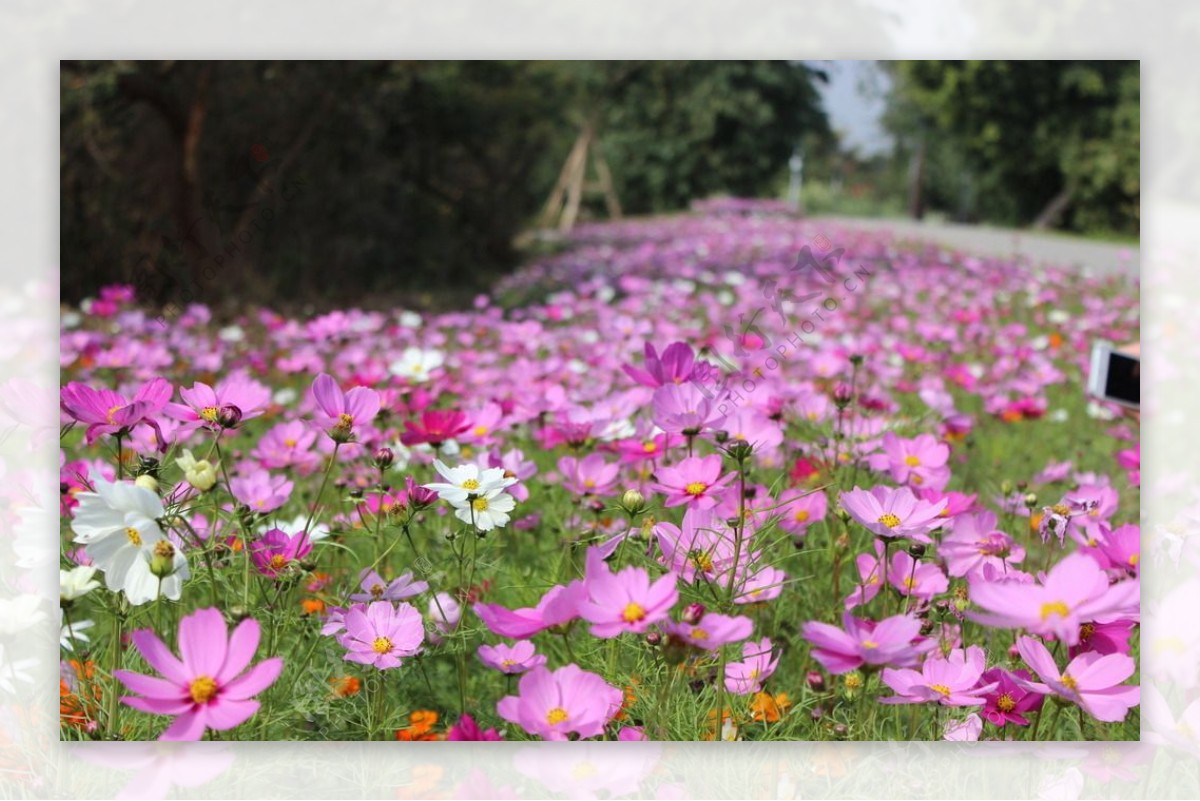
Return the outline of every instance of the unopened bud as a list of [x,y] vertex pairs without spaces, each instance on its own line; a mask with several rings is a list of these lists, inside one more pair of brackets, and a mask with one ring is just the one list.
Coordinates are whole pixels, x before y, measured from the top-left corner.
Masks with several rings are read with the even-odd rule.
[[662,637],[660,633],[654,631],[646,633],[645,640],[648,645],[652,647],[656,647],[660,645],[662,641]]
[[728,431],[722,430],[716,430],[713,435],[716,443],[722,444],[728,441],[730,435]]
[[844,383],[839,383],[835,388],[833,394],[833,400],[836,406],[840,409],[845,409],[851,402],[853,398],[853,392],[850,386]]
[[160,579],[168,577],[175,572],[175,559],[176,549],[170,541],[165,539],[159,541],[154,545],[153,552],[150,562],[150,572]]
[[681,618],[683,622],[689,625],[697,625],[706,613],[706,609],[704,605],[699,603],[692,603],[684,608]]
[[753,454],[753,446],[747,442],[739,440],[730,445],[727,449],[728,454],[739,463],[746,461]]
[[1001,493],[1006,496],[1012,494],[1015,488],[1013,482],[1008,479],[1001,480],[1000,487]]
[[641,513],[646,507],[646,503],[644,495],[636,489],[629,489],[622,496],[620,504],[622,509],[630,516],[635,516]]
[[141,487],[150,491],[157,493],[159,486],[157,481],[154,476],[148,473],[144,473],[137,476],[134,482],[136,486]]
[[864,358],[861,354],[852,354],[849,358],[850,363],[855,366],[860,366],[863,364]]
[[844,523],[848,523],[851,518],[849,514],[844,508],[838,507],[835,513],[839,520],[840,520]]
[[226,429],[236,428],[242,420],[243,416],[243,412],[238,406],[231,404],[226,404],[220,408],[218,415],[218,421],[221,426]]
[[820,672],[814,671],[809,671],[806,675],[806,684],[813,692],[823,692],[826,686],[824,677]]
[[843,723],[836,723],[833,728],[833,734],[840,739],[844,739],[848,734],[848,727]]
[[374,463],[377,468],[381,470],[385,470],[391,466],[395,459],[394,451],[388,447],[380,447],[375,451],[374,458]]
[[1027,508],[1031,509],[1037,506],[1038,502],[1038,496],[1034,493],[1029,493],[1024,496],[1024,502]]
[[159,478],[159,473],[161,465],[159,459],[151,456],[140,456],[137,471],[137,475],[148,474],[155,478]]
[[919,543],[912,543],[907,550],[908,554],[915,559],[921,558],[926,552],[926,545]]

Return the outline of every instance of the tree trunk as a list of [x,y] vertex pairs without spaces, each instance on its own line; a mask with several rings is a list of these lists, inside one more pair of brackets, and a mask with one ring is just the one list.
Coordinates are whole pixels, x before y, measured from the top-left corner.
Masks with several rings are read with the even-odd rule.
[[1069,206],[1073,196],[1073,187],[1067,184],[1043,209],[1037,216],[1032,225],[1035,230],[1042,230],[1053,227],[1058,221]]

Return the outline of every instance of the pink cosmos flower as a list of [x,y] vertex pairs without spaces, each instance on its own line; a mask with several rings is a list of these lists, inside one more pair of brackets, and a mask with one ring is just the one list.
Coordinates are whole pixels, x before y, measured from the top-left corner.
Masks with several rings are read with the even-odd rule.
[[1039,585],[1014,581],[971,579],[969,585],[970,600],[984,612],[967,612],[968,617],[985,625],[1007,628],[1023,628],[1033,634],[1060,639],[1070,645],[1078,644],[1081,623],[1120,614],[1128,609],[1136,608],[1140,593],[1138,580],[1129,579],[1110,586],[1107,574],[1093,559],[1081,553],[1073,553],[1064,558],[1045,575]]
[[607,463],[600,453],[593,453],[581,459],[571,456],[565,456],[559,459],[558,468],[564,479],[563,485],[568,491],[580,496],[595,496],[611,494],[615,488],[620,469],[620,465]]
[[292,536],[277,528],[269,530],[253,543],[251,550],[251,559],[256,569],[263,575],[275,579],[293,563],[303,558],[312,551],[312,543],[306,531],[300,531]]
[[887,618],[877,623],[858,619],[847,612],[843,615],[844,630],[818,621],[808,621],[802,627],[802,636],[813,645],[812,656],[832,674],[846,673],[865,665],[875,666],[892,665],[903,667],[914,664],[920,655],[936,647],[936,641],[920,639],[921,621],[913,616],[899,615]]
[[420,613],[407,602],[396,606],[387,601],[378,601],[367,605],[357,604],[349,608],[343,616],[344,632],[338,636],[338,642],[347,649],[345,660],[373,666],[382,670],[400,667],[402,658],[412,657],[421,650],[424,637],[424,627]]
[[362,591],[350,596],[350,600],[359,602],[384,601],[398,601],[413,597],[429,589],[428,583],[424,581],[415,581],[412,572],[407,572],[388,583],[384,581],[376,571],[370,568],[365,568],[360,575],[360,586]]
[[628,364],[622,366],[623,371],[641,385],[653,388],[674,384],[681,384],[692,380],[696,372],[697,365],[692,347],[685,342],[676,342],[666,347],[660,359],[654,346],[647,341],[644,347],[645,369],[640,369]]
[[977,742],[982,732],[983,722],[978,713],[972,713],[961,721],[950,720],[945,723],[943,731],[943,739],[947,741]]
[[1110,531],[1106,526],[1099,527],[1096,545],[1084,547],[1084,551],[1105,569],[1111,571],[1117,576],[1129,575],[1137,577],[1140,573],[1140,527],[1135,524],[1126,524]]
[[660,561],[668,569],[679,574],[685,582],[692,583],[699,577],[719,585],[723,578],[727,583],[728,571],[733,568],[734,536],[724,522],[715,516],[711,509],[690,507],[684,515],[681,528],[667,522],[658,523],[653,529],[662,553]]
[[761,692],[763,683],[774,673],[781,657],[776,654],[772,660],[772,644],[769,638],[764,638],[757,642],[748,642],[743,645],[743,662],[727,663],[725,685],[728,692],[739,695]]
[[294,466],[304,468],[316,465],[319,461],[319,456],[310,452],[319,433],[297,420],[275,425],[260,438],[252,453],[262,466],[268,469],[281,469]]
[[986,666],[984,650],[978,646],[971,646],[964,651],[960,648],[952,650],[945,658],[937,652],[925,659],[921,670],[885,668],[881,675],[882,681],[897,694],[879,699],[883,704],[936,703],[949,706],[975,706],[984,704],[983,696],[996,688],[997,684],[980,684],[979,680]]
[[495,635],[516,639],[524,639],[553,626],[565,624],[579,617],[579,606],[587,596],[582,580],[575,580],[564,586],[555,586],[545,593],[536,607],[510,610],[496,604],[476,603],[473,608],[476,614]]
[[734,478],[733,471],[721,476],[722,459],[719,455],[714,454],[702,457],[688,457],[671,467],[661,467],[656,472],[657,481],[651,488],[667,495],[664,505],[670,507],[686,504],[693,508],[709,509],[716,505],[718,496]]
[[932,434],[922,434],[912,439],[902,439],[892,432],[887,432],[881,440],[884,453],[871,456],[868,461],[873,470],[889,472],[894,481],[914,487],[943,490],[950,479],[950,471],[946,466],[950,451],[949,446],[940,442]]
[[729,434],[729,442],[746,442],[753,446],[755,453],[769,452],[778,447],[783,441],[783,431],[779,424],[767,418],[765,414],[752,407],[742,407],[726,417],[721,428]]
[[744,575],[739,575],[735,580],[733,601],[737,604],[761,603],[775,599],[781,595],[788,575],[783,571],[770,565],[765,565],[751,572],[741,571]]
[[196,382],[191,389],[180,387],[180,394],[184,404],[168,403],[164,410],[166,415],[180,421],[182,432],[190,432],[200,427],[220,430],[219,416],[223,407],[234,406],[240,413],[240,420],[244,421],[262,415],[271,400],[271,392],[268,387],[243,375],[236,374],[219,381],[215,388],[201,382]]
[[86,443],[91,445],[100,435],[127,432],[140,422],[148,425],[155,430],[160,449],[165,452],[168,446],[155,418],[163,409],[173,392],[171,384],[160,376],[141,386],[130,400],[114,391],[106,388],[97,390],[78,382],[70,382],[60,391],[60,405],[62,410],[74,420],[88,425],[85,434]]
[[592,623],[590,632],[598,638],[612,638],[626,632],[643,633],[650,626],[668,617],[671,609],[678,599],[677,575],[669,572],[652,583],[647,570],[630,566],[614,574],[608,567],[599,548],[592,548],[588,550],[585,576],[583,584],[585,596],[578,606],[579,616]]
[[687,436],[696,436],[708,429],[718,429],[724,420],[724,415],[719,412],[717,400],[712,399],[693,383],[669,384],[655,390],[652,400],[652,421],[666,433]]
[[318,408],[314,415],[314,422],[321,427],[337,442],[346,442],[353,436],[355,428],[367,425],[373,421],[380,409],[380,398],[376,391],[367,387],[355,387],[345,394],[333,378],[325,373],[320,373],[312,384],[312,394]]
[[419,444],[429,444],[437,448],[447,441],[453,439],[471,427],[463,412],[454,410],[427,410],[422,413],[420,421],[405,421],[405,430],[401,437],[401,443],[409,447]]
[[123,670],[115,671],[114,676],[138,696],[123,696],[121,703],[147,713],[177,716],[159,740],[200,740],[206,729],[224,731],[236,727],[254,715],[260,703],[252,698],[272,685],[283,669],[283,659],[276,657],[267,659],[247,670],[259,643],[260,627],[254,619],[243,620],[229,635],[223,615],[216,609],[209,607],[184,616],[179,625],[180,658],[176,658],[162,641],[149,629],[135,631],[130,638],[147,663],[165,678],[157,678]]
[[1044,683],[1018,680],[1026,688],[1045,695],[1053,694],[1080,706],[1084,711],[1103,722],[1119,722],[1124,720],[1129,710],[1140,703],[1140,687],[1121,684],[1137,669],[1135,659],[1123,654],[1101,655],[1095,652],[1087,652],[1074,657],[1061,674],[1051,654],[1042,643],[1031,637],[1020,637],[1016,645],[1022,658]]
[[1131,485],[1136,487],[1140,487],[1140,443],[1133,448],[1120,451],[1116,454],[1116,460],[1118,465],[1128,471],[1128,478]]
[[906,537],[922,543],[932,543],[929,533],[943,524],[940,514],[946,505],[945,499],[935,504],[916,498],[908,488],[893,488],[877,486],[868,491],[856,487],[852,491],[842,492],[840,498],[841,506],[853,518],[869,530],[881,537]]
[[293,489],[293,483],[284,476],[273,476],[265,470],[258,470],[247,476],[241,476],[231,479],[230,486],[233,496],[254,512],[263,513],[274,511],[286,503]]
[[503,739],[495,728],[483,730],[470,714],[464,713],[457,722],[447,730],[446,741],[499,741]]
[[955,518],[950,532],[943,537],[937,553],[946,560],[949,575],[956,577],[982,575],[982,569],[985,564],[991,565],[1003,574],[1010,565],[1022,562],[1025,557],[1025,549],[1014,542],[1013,538],[996,528],[996,515],[989,510],[971,514],[964,514]]
[[1020,726],[1030,725],[1025,713],[1033,712],[1041,708],[1045,697],[1041,694],[1028,689],[1019,682],[1027,682],[1033,678],[1027,671],[1020,669],[1011,672],[998,667],[986,670],[981,676],[979,684],[986,685],[994,684],[995,688],[985,695],[985,705],[982,715],[989,722],[998,727],[1002,727],[1010,722]]
[[664,623],[661,627],[664,633],[672,640],[681,644],[704,650],[715,650],[724,645],[746,639],[753,632],[753,623],[750,618],[742,616],[733,617],[716,613],[705,613],[695,625],[682,621]]
[[884,547],[882,541],[874,539],[874,554],[859,554],[855,559],[859,580],[854,589],[845,599],[845,609],[848,610],[860,605],[865,605],[874,599],[882,588],[886,570],[883,564],[883,555]]
[[1084,622],[1080,627],[1078,644],[1070,647],[1069,654],[1071,658],[1088,651],[1094,651],[1102,655],[1116,653],[1131,654],[1130,641],[1135,623],[1128,619],[1120,619],[1107,622]]
[[808,527],[823,520],[827,514],[828,504],[827,497],[824,491],[787,490],[778,497],[778,512],[781,516],[778,524],[781,529],[790,533],[794,538],[799,539],[807,534]]
[[510,645],[505,644],[489,645],[485,644],[478,647],[477,654],[484,665],[506,674],[519,674],[545,664],[548,658],[544,655],[537,654],[534,644],[528,640],[522,640]]
[[947,577],[935,563],[917,560],[905,551],[898,551],[891,556],[888,580],[899,592],[902,596],[910,596],[926,601],[948,589],[949,585]]
[[582,670],[574,663],[552,671],[543,666],[535,667],[520,679],[517,694],[504,697],[497,703],[497,712],[502,718],[521,727],[527,732],[547,740],[565,740],[572,732],[583,738],[598,736],[620,710],[623,700],[622,691],[608,684],[599,675]]

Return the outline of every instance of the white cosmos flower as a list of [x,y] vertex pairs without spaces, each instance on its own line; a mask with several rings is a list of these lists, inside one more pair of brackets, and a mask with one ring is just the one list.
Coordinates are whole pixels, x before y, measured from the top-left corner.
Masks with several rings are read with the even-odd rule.
[[500,527],[504,527],[509,521],[509,514],[515,507],[515,499],[496,487],[461,504],[454,504],[456,517],[465,523],[472,523],[479,531],[484,532]]
[[0,598],[0,635],[12,635],[43,624],[46,620],[46,614],[40,597],[32,594],[24,594],[11,598]]
[[[274,523],[267,522],[259,526],[257,532],[264,533],[272,529],[277,528],[290,534],[303,531],[309,516],[302,514],[289,521],[279,520]],[[314,520],[308,532],[308,539],[313,542],[325,539],[329,536],[330,530],[328,526]]]
[[160,540],[163,535],[156,521],[165,514],[160,498],[155,493],[131,482],[110,482],[98,477],[94,481],[96,492],[78,492],[75,497],[79,503],[71,524],[75,537],[75,542],[88,544],[107,537],[119,534],[132,540],[135,533],[139,540]]
[[415,312],[409,311],[404,311],[399,316],[399,321],[402,326],[409,328],[417,328],[421,327],[423,321],[421,315]]
[[477,464],[467,463],[451,468],[435,458],[434,467],[446,482],[434,482],[423,486],[437,493],[441,499],[445,500],[456,506],[464,506],[469,496],[482,496],[493,491],[497,492],[517,482],[515,477],[505,477],[504,468],[493,468],[481,469]]
[[82,597],[102,585],[93,578],[97,570],[95,566],[81,565],[68,570],[60,570],[60,602],[70,602]]
[[0,690],[14,695],[17,691],[16,683],[21,682],[29,684],[34,684],[34,677],[28,672],[37,665],[37,659],[32,657],[21,659],[10,659],[4,648],[3,644],[0,644]]
[[94,626],[94,622],[90,620],[73,620],[68,623],[64,618],[63,611],[60,607],[60,647],[65,650],[74,651],[72,640],[84,643],[90,642],[89,637],[82,632]]
[[405,378],[413,382],[423,382],[429,380],[431,372],[444,364],[445,356],[439,351],[422,349],[415,347],[409,347],[404,352],[400,359],[391,363],[389,367],[391,374]]

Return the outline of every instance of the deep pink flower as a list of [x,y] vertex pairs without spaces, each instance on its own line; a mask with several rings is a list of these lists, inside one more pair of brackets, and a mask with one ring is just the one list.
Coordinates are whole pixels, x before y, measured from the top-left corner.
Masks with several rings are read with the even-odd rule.
[[581,580],[575,580],[564,586],[555,586],[545,593],[536,607],[511,610],[495,604],[475,603],[474,610],[490,631],[500,636],[516,639],[524,639],[552,626],[561,625],[579,617],[578,609],[586,594]]
[[1027,682],[1033,678],[1027,671],[1020,669],[1011,672],[998,667],[985,670],[980,679],[981,686],[995,684],[994,688],[986,694],[983,717],[997,727],[1002,727],[1010,722],[1022,726],[1030,725],[1025,713],[1033,712],[1041,708],[1045,697],[1041,694],[1030,690],[1018,682],[1018,679]]
[[919,656],[936,646],[936,640],[920,641],[921,620],[908,615],[898,615],[876,622],[857,619],[847,611],[843,616],[844,630],[818,621],[808,621],[802,627],[802,636],[813,645],[812,656],[832,674],[846,673],[865,665],[875,666],[890,665],[901,667],[915,664]]
[[1116,454],[1116,460],[1118,465],[1128,471],[1128,478],[1132,486],[1140,487],[1140,442],[1133,448],[1120,451]]
[[501,717],[546,740],[565,740],[573,732],[583,738],[598,736],[621,709],[623,698],[621,690],[608,684],[599,675],[585,671],[573,663],[553,671],[541,665],[523,675],[518,685],[518,695],[505,696],[497,703],[497,712]]
[[592,635],[601,638],[611,638],[626,632],[643,633],[650,626],[667,618],[678,597],[676,573],[668,573],[652,583],[646,569],[629,566],[614,574],[608,567],[599,548],[592,548],[588,550],[586,570],[583,586],[585,595],[578,607],[579,616],[590,622]]
[[108,388],[94,389],[78,382],[70,382],[60,391],[60,405],[63,411],[73,419],[88,425],[85,434],[85,440],[89,445],[100,435],[127,432],[140,423],[145,423],[155,430],[160,450],[165,452],[168,448],[155,417],[162,411],[173,392],[171,384],[163,378],[156,378],[142,385],[130,400]]
[[739,695],[761,692],[763,683],[773,674],[780,660],[780,655],[773,655],[773,647],[769,638],[764,638],[757,642],[748,642],[743,645],[743,661],[729,663],[726,667],[726,680],[725,685],[728,692]]
[[505,644],[489,645],[485,644],[480,646],[477,651],[480,660],[485,665],[506,674],[520,674],[546,663],[547,659],[545,655],[537,654],[534,644],[527,640],[522,640],[510,645]]
[[265,411],[271,400],[271,392],[268,387],[243,375],[233,375],[217,383],[215,388],[198,381],[190,388],[179,388],[184,404],[168,403],[164,411],[166,415],[180,421],[182,431],[190,432],[200,427],[220,430],[219,416],[223,407],[232,406],[237,408],[243,421],[259,416]]
[[558,468],[564,479],[563,487],[578,496],[609,495],[615,489],[620,469],[620,465],[607,463],[600,453],[593,453],[580,459],[572,456],[565,456],[559,459]]
[[1093,546],[1086,546],[1083,550],[1105,569],[1112,571],[1115,576],[1129,575],[1137,577],[1140,573],[1140,527],[1135,524],[1127,524],[1111,530],[1106,526],[1100,526],[1097,532],[1097,543]]
[[733,471],[721,476],[722,460],[720,455],[714,454],[702,457],[688,457],[671,467],[660,467],[655,473],[657,481],[651,488],[667,495],[664,505],[670,507],[686,504],[693,508],[708,509],[716,505],[719,495],[735,477]]
[[935,504],[919,499],[907,488],[892,488],[880,485],[868,491],[855,486],[854,490],[842,492],[840,498],[841,505],[850,516],[876,535],[884,537],[906,537],[922,543],[931,543],[929,532],[941,526],[944,521],[939,515],[946,505],[945,499]]
[[1087,652],[1074,657],[1061,673],[1048,649],[1039,641],[1031,637],[1020,637],[1016,645],[1022,658],[1044,683],[1018,680],[1025,688],[1044,694],[1054,694],[1080,706],[1084,711],[1103,722],[1119,722],[1124,720],[1130,708],[1140,703],[1140,687],[1121,684],[1136,670],[1136,663],[1132,657],[1122,654],[1102,655],[1096,652]]
[[722,520],[717,517],[711,509],[689,507],[683,518],[682,528],[665,521],[655,525],[653,529],[662,553],[660,561],[668,569],[679,574],[688,583],[696,581],[698,576],[711,583],[720,585],[722,581],[727,582],[728,571],[733,568],[734,536]]
[[414,656],[421,650],[424,637],[424,627],[420,613],[407,602],[395,606],[389,601],[378,601],[367,605],[357,604],[349,608],[343,616],[344,632],[338,636],[338,642],[348,650],[343,659],[373,666],[381,670],[399,667],[403,658]]
[[628,364],[622,366],[623,371],[639,384],[652,388],[656,388],[670,384],[681,384],[692,380],[696,372],[697,365],[692,347],[685,342],[676,342],[667,346],[660,359],[655,348],[649,341],[644,344],[645,369],[640,369]]
[[999,580],[971,579],[969,585],[970,600],[984,612],[967,611],[967,616],[985,625],[1007,628],[1023,628],[1034,634],[1061,639],[1069,645],[1078,644],[1081,625],[1086,622],[1126,612],[1137,607],[1140,593],[1138,580],[1129,579],[1110,586],[1107,574],[1093,559],[1081,553],[1072,553],[1054,566],[1039,584]]
[[443,443],[456,437],[471,427],[463,412],[452,410],[427,410],[422,413],[420,421],[405,421],[405,430],[401,437],[402,444],[409,446],[420,444],[428,444],[439,448]]
[[379,412],[381,399],[375,390],[365,387],[355,387],[345,394],[335,380],[323,372],[314,380],[311,391],[318,408],[314,415],[314,422],[326,431],[333,440],[340,442],[349,441],[355,432],[355,428],[370,424]]
[[499,741],[503,739],[496,729],[483,730],[470,714],[464,713],[457,722],[447,730],[446,741]]
[[953,649],[945,658],[938,651],[926,658],[920,670],[885,668],[881,675],[882,681],[897,694],[879,699],[883,704],[936,703],[949,706],[975,706],[984,704],[983,696],[998,687],[995,683],[981,684],[980,680],[986,665],[984,650],[977,645],[965,649]]
[[206,729],[223,731],[236,727],[254,715],[260,706],[253,696],[267,689],[279,677],[284,661],[279,657],[268,658],[246,671],[259,643],[260,627],[254,619],[245,619],[229,635],[223,615],[216,608],[201,609],[182,618],[179,625],[180,658],[176,658],[164,643],[147,628],[131,634],[132,641],[147,663],[165,678],[157,678],[123,670],[115,671],[114,676],[138,696],[123,696],[122,703],[146,713],[178,716],[158,739],[165,740],[200,740]]
[[1135,622],[1128,619],[1119,619],[1107,622],[1084,622],[1080,627],[1078,643],[1069,649],[1069,656],[1073,658],[1086,651],[1094,651],[1102,655],[1117,653],[1131,654],[1130,640]]
[[292,536],[277,528],[269,530],[253,543],[251,551],[252,562],[260,573],[271,578],[276,578],[294,562],[304,558],[312,549],[311,541],[306,531],[300,531]]
[[982,511],[972,514],[964,514],[955,518],[950,532],[943,536],[938,552],[946,561],[949,575],[956,577],[981,575],[984,564],[990,565],[1003,574],[1010,565],[1022,562],[1025,557],[1025,549],[1014,542],[1012,537],[996,528],[996,515],[990,511]]

